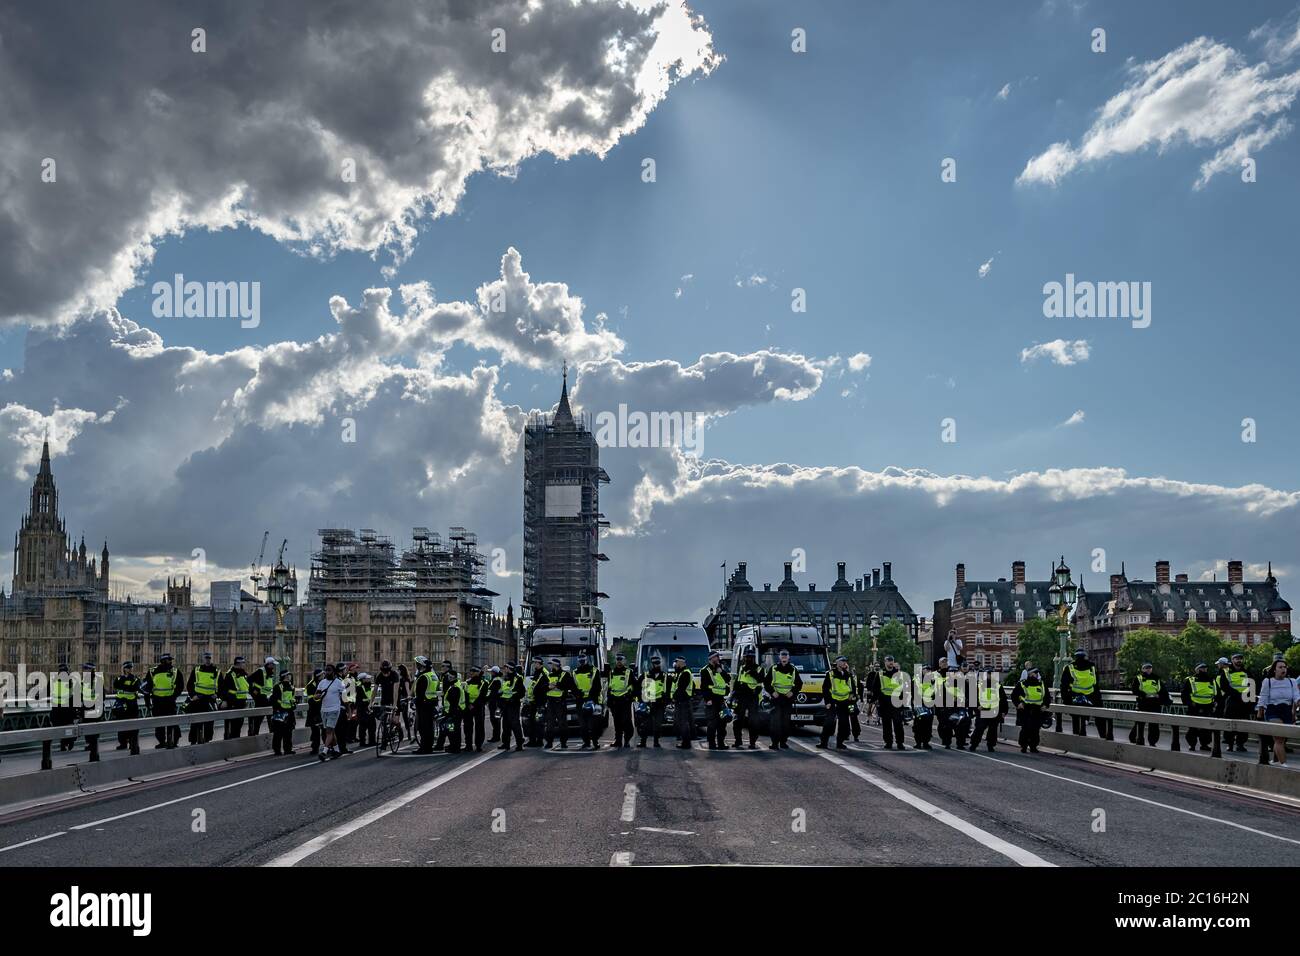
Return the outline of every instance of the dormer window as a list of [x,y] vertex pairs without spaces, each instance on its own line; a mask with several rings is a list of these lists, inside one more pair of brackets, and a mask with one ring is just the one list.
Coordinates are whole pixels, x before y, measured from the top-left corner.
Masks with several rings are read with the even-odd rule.
[[1196,622],[1197,618],[1197,612],[1195,608],[1189,608],[1187,613],[1189,622]]
[[1016,623],[1020,624],[1024,622],[1024,611],[1020,609],[1016,609],[1015,614]]
[[1230,610],[1230,622],[1237,623],[1239,618],[1238,611],[1235,607]]
[[1002,623],[1002,613],[1001,608],[995,608],[993,611],[993,623],[998,624]]
[[1174,622],[1175,618],[1175,612],[1171,609],[1167,609],[1165,613],[1165,618],[1167,622]]
[[1251,622],[1256,623],[1259,621],[1259,612],[1257,608],[1252,608],[1250,612],[1250,616]]
[[1215,623],[1217,620],[1217,614],[1215,610],[1211,608],[1207,613],[1207,619],[1209,623]]

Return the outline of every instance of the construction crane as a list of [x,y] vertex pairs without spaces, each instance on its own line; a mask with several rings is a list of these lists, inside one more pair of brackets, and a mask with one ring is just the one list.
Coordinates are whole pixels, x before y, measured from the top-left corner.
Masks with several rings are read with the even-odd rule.
[[260,583],[263,578],[261,568],[264,558],[266,546],[269,538],[269,530],[265,530],[264,533],[259,554],[257,560],[252,566],[251,579],[254,585],[254,594],[256,594],[260,588]]
[[283,557],[285,549],[287,546],[287,539],[284,539],[278,553],[277,560],[277,566],[283,565]]

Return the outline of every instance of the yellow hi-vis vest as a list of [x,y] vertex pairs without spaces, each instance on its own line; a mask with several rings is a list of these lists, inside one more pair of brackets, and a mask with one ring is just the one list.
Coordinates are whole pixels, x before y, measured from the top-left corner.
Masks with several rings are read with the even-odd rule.
[[481,681],[468,681],[463,685],[468,699],[468,703],[472,705],[477,701],[482,689],[482,685]]
[[52,683],[52,691],[51,698],[52,706],[58,708],[66,708],[71,706],[71,685],[69,679],[59,678],[56,677]]
[[853,680],[852,675],[846,678],[842,678],[836,673],[832,673],[831,678],[831,696],[833,700],[842,702],[853,699]]
[[502,700],[510,700],[514,697],[515,682],[516,678],[513,674],[508,677],[504,676],[498,678],[499,684],[498,694]]
[[646,703],[653,703],[666,695],[666,684],[665,675],[661,674],[656,677],[649,674],[644,675],[641,684],[641,700]]
[[751,690],[756,692],[762,685],[762,681],[761,674],[756,674],[743,669],[737,677],[736,681]]
[[1143,694],[1151,696],[1158,695],[1160,688],[1159,680],[1151,679],[1142,679],[1139,684],[1139,688]]
[[725,677],[720,670],[715,670],[708,668],[710,675],[710,682],[708,688],[713,694],[720,697],[724,697],[727,693],[728,687]]
[[228,673],[234,685],[234,698],[241,700],[246,700],[250,697],[249,690],[249,681],[247,675],[236,674],[233,670]]
[[209,696],[215,695],[218,681],[218,673],[215,668],[206,671],[201,665],[194,671],[194,690],[196,695]]
[[675,694],[676,687],[685,684],[687,696],[692,696],[694,691],[694,676],[688,668],[684,668],[679,674],[675,671],[669,674],[668,685],[668,691],[671,697]]
[[981,710],[988,711],[999,709],[999,696],[1000,690],[997,685],[985,686],[979,689],[979,699]]
[[1249,679],[1247,672],[1243,670],[1239,671],[1229,670],[1227,673],[1228,680],[1232,689],[1240,693],[1245,691],[1248,685]]
[[794,672],[786,673],[779,670],[774,665],[770,672],[771,682],[775,693],[783,695],[787,693],[793,692],[795,684],[795,676]]
[[1198,681],[1193,676],[1190,680],[1190,699],[1193,704],[1206,705],[1213,703],[1215,696],[1215,685],[1213,681]]
[[937,687],[935,679],[932,674],[930,677],[922,679],[919,689],[922,706],[933,709],[935,705],[937,694]]
[[139,682],[133,677],[130,682],[126,684],[115,692],[116,699],[127,701],[135,701],[137,698],[136,688]]
[[621,672],[617,671],[612,671],[609,677],[608,684],[608,691],[611,696],[620,697],[626,696],[630,690],[630,674],[625,670]]
[[554,674],[547,672],[548,681],[547,692],[547,697],[552,699],[562,697],[564,692],[561,686],[564,671],[561,669],[558,673]]
[[1094,668],[1076,669],[1073,664],[1069,665],[1071,676],[1071,687],[1073,693],[1088,695],[1092,693],[1096,685],[1096,674]]
[[1043,702],[1045,694],[1045,687],[1041,684],[1028,684],[1023,682],[1019,684],[1022,694],[1022,699],[1025,704],[1035,705],[1039,705]]
[[587,671],[575,670],[573,673],[575,683],[580,693],[585,697],[589,692],[594,681],[594,671]]
[[291,687],[282,687],[280,694],[281,707],[286,710],[292,710],[296,705],[296,693],[295,688]]
[[178,689],[177,674],[173,671],[165,671],[155,670],[151,676],[150,680],[153,696],[163,698],[174,696]]
[[902,687],[902,682],[895,677],[889,672],[882,670],[880,673],[880,687],[882,695],[891,697]]
[[440,687],[440,683],[432,671],[426,671],[423,676],[426,678],[426,684],[424,694],[426,701],[433,701],[437,699]]
[[276,686],[275,678],[264,668],[262,669],[263,677],[260,689],[263,695],[269,699],[274,695]]

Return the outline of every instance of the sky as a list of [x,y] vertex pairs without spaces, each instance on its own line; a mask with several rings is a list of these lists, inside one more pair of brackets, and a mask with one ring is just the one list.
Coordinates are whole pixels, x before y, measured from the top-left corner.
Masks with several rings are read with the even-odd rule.
[[[496,559],[488,584],[519,604],[522,536],[521,428],[530,411],[552,409],[567,360],[579,409],[689,412],[706,422],[698,457],[670,448],[606,447],[604,606],[612,634],[632,633],[648,619],[701,619],[721,593],[722,564],[748,560],[751,582],[779,581],[783,560],[806,561],[798,583],[830,586],[839,559],[857,576],[885,560],[918,614],[951,593],[957,561],[973,580],[1006,576],[1017,558],[1040,580],[1060,554],[1094,591],[1119,567],[1148,579],[1158,558],[1195,577],[1218,575],[1232,558],[1260,576],[1270,560],[1285,592],[1298,564],[1296,454],[1287,412],[1295,338],[1296,94],[1300,87],[1300,12],[1293,3],[910,2],[673,0],[669,3],[448,2],[255,6],[141,4],[109,13],[62,1],[0,10],[0,510],[17,528],[47,430],[68,528],[112,549],[116,584],[146,599],[169,573],[192,573],[200,600],[207,581],[245,574],[266,529],[305,568],[317,527],[376,527],[403,543],[412,526],[468,526]],[[155,282],[258,282],[259,319],[157,315]],[[1045,315],[1045,285],[1075,281],[1137,284],[1147,315],[1094,318]]]

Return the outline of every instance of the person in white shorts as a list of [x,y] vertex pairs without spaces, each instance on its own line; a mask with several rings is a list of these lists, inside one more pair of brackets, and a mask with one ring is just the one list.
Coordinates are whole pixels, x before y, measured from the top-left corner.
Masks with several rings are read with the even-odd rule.
[[334,665],[326,663],[324,675],[317,685],[315,692],[321,696],[321,721],[324,747],[319,755],[319,760],[336,759],[339,755],[336,745],[336,729],[344,704],[344,683],[337,675]]

